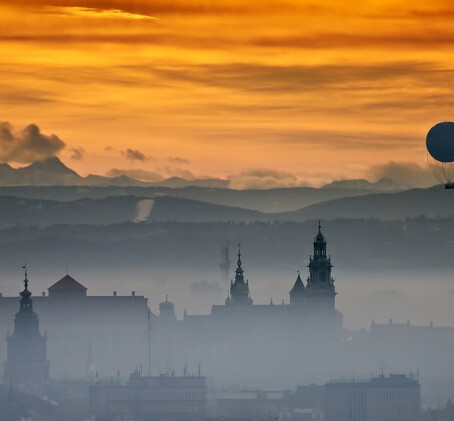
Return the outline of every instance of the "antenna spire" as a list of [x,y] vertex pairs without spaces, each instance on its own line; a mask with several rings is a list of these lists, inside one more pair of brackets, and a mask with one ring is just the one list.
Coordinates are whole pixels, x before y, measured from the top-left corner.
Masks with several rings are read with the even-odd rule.
[[238,259],[237,263],[239,269],[240,268],[242,264],[241,257],[241,244],[239,241],[238,246]]
[[28,286],[29,280],[28,282],[27,266],[25,263],[22,267],[23,270],[24,268],[24,282],[25,290],[28,290]]

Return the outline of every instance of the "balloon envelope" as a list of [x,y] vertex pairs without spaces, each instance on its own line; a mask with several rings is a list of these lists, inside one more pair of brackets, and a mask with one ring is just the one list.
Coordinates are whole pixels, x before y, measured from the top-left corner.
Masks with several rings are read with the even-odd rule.
[[454,122],[442,122],[432,127],[427,134],[426,142],[426,146],[429,153],[434,159],[440,162],[454,162]]

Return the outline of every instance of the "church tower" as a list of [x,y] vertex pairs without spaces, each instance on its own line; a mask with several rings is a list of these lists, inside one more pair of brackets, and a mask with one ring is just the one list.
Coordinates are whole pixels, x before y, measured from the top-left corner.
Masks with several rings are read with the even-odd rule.
[[253,302],[250,296],[249,289],[248,280],[244,281],[244,271],[242,267],[241,255],[240,244],[238,246],[238,254],[237,267],[235,271],[235,281],[231,280],[230,292],[230,296],[226,300],[226,305],[252,305]]
[[314,240],[313,246],[314,248],[313,256],[310,256],[309,267],[309,276],[307,280],[306,293],[306,301],[316,303],[323,308],[334,309],[335,305],[335,293],[334,279],[331,275],[332,266],[330,257],[326,252],[326,248],[327,242],[321,231],[321,226],[319,220],[318,233]]
[[49,380],[49,363],[46,356],[47,352],[47,335],[42,336],[39,331],[39,321],[37,315],[33,310],[31,293],[28,289],[28,282],[26,266],[24,266],[25,272],[24,289],[20,294],[20,308],[18,313],[16,313],[14,323],[14,331],[12,335],[7,337],[7,360],[4,366],[4,383],[31,383],[38,384],[43,383]]

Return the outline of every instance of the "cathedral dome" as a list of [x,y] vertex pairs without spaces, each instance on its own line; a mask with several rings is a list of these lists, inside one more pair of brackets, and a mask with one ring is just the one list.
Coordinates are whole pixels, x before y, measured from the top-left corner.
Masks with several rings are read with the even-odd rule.
[[175,319],[174,304],[168,300],[168,296],[166,294],[166,300],[160,303],[159,306],[159,316],[174,320]]

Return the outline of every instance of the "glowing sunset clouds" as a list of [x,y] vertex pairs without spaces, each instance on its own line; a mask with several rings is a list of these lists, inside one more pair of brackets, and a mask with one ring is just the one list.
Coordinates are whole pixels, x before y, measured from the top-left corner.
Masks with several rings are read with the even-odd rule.
[[[0,4],[0,120],[9,122],[19,129],[34,123],[47,135],[53,133],[67,144],[61,157],[82,173],[104,173],[113,168],[154,171],[167,176],[182,170],[195,175],[228,176],[258,169],[266,169],[286,174],[284,179],[317,183],[340,177],[358,177],[371,175],[371,166],[384,164],[390,161],[425,164],[424,141],[426,132],[435,122],[453,119],[454,101],[454,11],[449,1],[356,1],[348,2],[291,0],[287,1],[185,0],[178,1],[74,0],[36,0]],[[153,159],[132,162],[120,151],[136,150]],[[170,163],[167,157],[178,157],[191,164]],[[78,148],[84,151],[83,155],[73,153]]]

